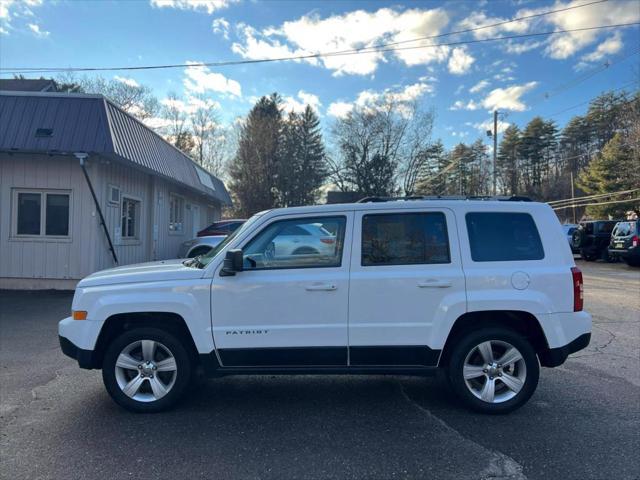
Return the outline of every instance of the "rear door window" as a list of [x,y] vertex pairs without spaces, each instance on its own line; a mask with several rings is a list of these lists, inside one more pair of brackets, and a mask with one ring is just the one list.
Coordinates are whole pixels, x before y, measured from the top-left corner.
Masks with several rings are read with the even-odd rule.
[[363,216],[362,223],[361,266],[367,266],[434,264],[450,263],[448,236],[445,214],[438,212],[428,213],[372,214]]
[[533,218],[528,213],[504,212],[471,212],[466,214],[466,222],[469,238],[472,261],[478,262],[505,261],[539,260],[544,258],[544,252],[539,234]]

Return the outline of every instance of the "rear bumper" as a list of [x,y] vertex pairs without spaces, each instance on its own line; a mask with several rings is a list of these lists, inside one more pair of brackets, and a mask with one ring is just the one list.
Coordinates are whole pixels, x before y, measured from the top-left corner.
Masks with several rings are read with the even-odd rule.
[[608,252],[610,256],[618,257],[624,259],[630,258],[633,259],[640,259],[640,247],[632,247],[628,249],[616,249],[608,248]]
[[59,335],[59,341],[62,352],[67,356],[77,361],[80,367],[86,369],[91,369],[96,368],[94,352],[93,350],[89,350],[81,349],[68,339]]
[[566,345],[562,347],[549,349],[540,355],[540,363],[546,367],[556,367],[562,365],[567,359],[569,355],[585,348],[589,345],[591,337],[591,333],[586,333],[581,335]]

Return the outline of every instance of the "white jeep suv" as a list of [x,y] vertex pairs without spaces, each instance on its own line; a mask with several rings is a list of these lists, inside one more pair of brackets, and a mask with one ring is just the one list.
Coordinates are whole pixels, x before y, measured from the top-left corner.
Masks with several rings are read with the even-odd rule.
[[[73,301],[72,316],[58,323],[62,352],[77,360],[81,368],[101,368],[106,389],[116,402],[127,409],[144,412],[159,411],[176,403],[197,371],[213,376],[248,374],[376,374],[429,375],[442,368],[454,392],[469,407],[482,412],[505,413],[525,404],[537,387],[540,366],[553,367],[562,364],[570,354],[586,347],[590,340],[591,316],[582,310],[582,274],[576,267],[559,220],[549,206],[516,198],[492,199],[424,198],[276,209],[256,214],[206,256],[184,261],[167,261],[120,267],[92,274],[78,284]],[[289,231],[320,227],[332,241],[324,248],[300,254],[274,248]]]

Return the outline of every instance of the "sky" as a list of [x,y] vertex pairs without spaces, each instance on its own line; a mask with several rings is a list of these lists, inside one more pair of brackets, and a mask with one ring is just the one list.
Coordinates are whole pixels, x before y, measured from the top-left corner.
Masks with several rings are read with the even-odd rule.
[[[492,110],[501,111],[500,131],[512,122],[522,126],[537,115],[553,119],[561,127],[573,116],[586,112],[589,100],[608,89],[638,89],[640,78],[640,30],[639,25],[498,40],[491,38],[628,23],[640,22],[640,0],[609,0],[548,15],[484,28],[508,20],[591,3],[595,0],[557,1],[498,0],[490,1],[385,1],[205,0],[0,0],[0,68],[39,67],[98,67],[191,64],[195,67],[136,71],[101,72],[103,77],[150,86],[163,103],[172,92],[184,98],[183,109],[194,108],[203,97],[218,109],[219,118],[226,123],[246,114],[258,97],[277,91],[284,97],[286,110],[300,110],[306,103],[316,109],[325,128],[352,109],[387,97],[397,102],[416,102],[436,113],[433,138],[441,138],[447,147],[485,137],[492,124]],[[350,55],[214,67],[201,66],[203,62],[254,60],[349,50],[392,43],[400,49]],[[13,76],[4,69],[1,77]],[[465,33],[441,35],[471,29]]]

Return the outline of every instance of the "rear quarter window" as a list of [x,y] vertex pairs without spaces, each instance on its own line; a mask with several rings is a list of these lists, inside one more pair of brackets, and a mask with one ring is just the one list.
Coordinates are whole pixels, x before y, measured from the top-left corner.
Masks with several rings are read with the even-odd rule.
[[544,252],[538,230],[532,217],[528,213],[505,212],[470,212],[465,215],[472,260],[476,262],[507,261],[540,260],[544,258]]

